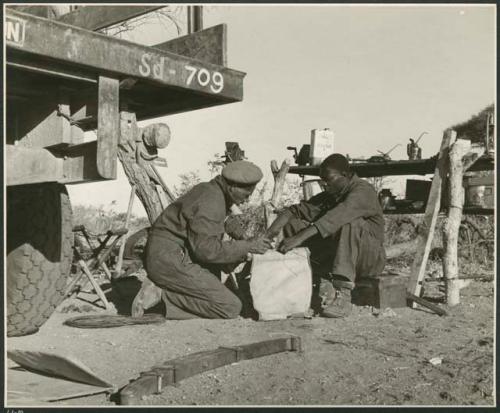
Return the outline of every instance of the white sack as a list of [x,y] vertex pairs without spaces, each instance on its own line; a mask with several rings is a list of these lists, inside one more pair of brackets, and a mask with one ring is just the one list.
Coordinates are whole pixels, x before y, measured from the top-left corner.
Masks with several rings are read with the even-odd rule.
[[309,250],[305,248],[296,248],[286,254],[271,250],[262,255],[253,255],[251,271],[250,288],[254,307],[259,314],[259,320],[270,320],[283,319],[292,314],[305,313],[309,310],[312,291],[312,272],[309,260]]

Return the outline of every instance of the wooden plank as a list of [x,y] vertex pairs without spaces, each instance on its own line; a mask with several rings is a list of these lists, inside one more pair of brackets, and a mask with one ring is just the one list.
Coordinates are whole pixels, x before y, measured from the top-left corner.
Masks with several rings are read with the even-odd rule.
[[86,366],[76,359],[70,356],[64,356],[42,352],[15,350],[6,351],[8,358],[14,361],[22,367],[31,370],[43,373],[51,376],[63,378],[73,381],[90,385],[109,388],[113,388],[113,385],[99,377]]
[[449,160],[448,159],[449,148],[456,139],[456,132],[451,130],[446,130],[443,137],[434,175],[431,186],[422,227],[422,231],[418,234],[414,260],[412,264],[409,283],[407,289],[408,292],[418,297],[420,293],[433,238],[440,207],[441,196],[443,185],[446,179]]
[[165,362],[161,365],[154,367],[149,371],[142,373],[137,379],[133,380],[120,391],[120,404],[125,405],[137,404],[142,396],[161,393],[164,386],[173,384],[199,373],[244,360],[286,351],[302,351],[300,337],[293,336],[291,337],[281,338],[239,346],[223,347],[213,350],[199,352]]
[[227,28],[226,24],[221,24],[212,27],[170,40],[166,42],[153,46],[155,48],[196,59],[201,61],[223,66],[227,66]]
[[407,299],[411,301],[419,304],[431,310],[440,316],[447,316],[448,314],[445,310],[434,304],[420,297],[418,297],[412,294],[407,292]]
[[107,6],[84,6],[79,8],[72,12],[60,16],[57,20],[63,23],[94,31],[109,27],[122,22],[154,11],[164,6],[133,6],[129,5],[119,6]]
[[99,76],[98,97],[98,106],[97,155],[97,169],[99,174],[106,179],[116,179],[118,143],[120,132],[119,101],[119,80],[103,76]]

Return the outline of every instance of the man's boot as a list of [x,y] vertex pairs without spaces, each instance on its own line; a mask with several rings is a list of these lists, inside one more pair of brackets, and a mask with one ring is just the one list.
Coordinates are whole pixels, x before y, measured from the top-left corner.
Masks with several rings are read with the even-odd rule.
[[320,316],[328,318],[343,318],[349,316],[352,311],[351,292],[354,285],[351,281],[345,281],[333,278],[334,279],[328,280],[322,279],[320,287],[320,296],[322,300],[322,307],[320,312]]
[[144,311],[151,308],[160,302],[162,297],[162,289],[154,284],[150,279],[146,277],[143,282],[140,290],[136,296],[132,304],[131,313],[132,317],[141,317],[144,315]]

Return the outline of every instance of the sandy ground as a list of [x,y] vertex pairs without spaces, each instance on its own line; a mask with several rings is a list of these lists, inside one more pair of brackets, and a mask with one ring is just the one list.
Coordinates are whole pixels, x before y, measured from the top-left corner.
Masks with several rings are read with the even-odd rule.
[[[440,317],[423,309],[403,308],[379,312],[369,307],[356,307],[352,315],[343,320],[317,318],[259,322],[250,319],[169,321],[159,325],[130,326],[108,329],[81,329],[62,325],[64,319],[85,314],[104,313],[78,299],[66,300],[36,335],[7,339],[7,349],[36,350],[74,356],[103,378],[120,387],[154,365],[190,353],[230,345],[246,344],[293,334],[302,337],[304,353],[288,352],[244,361],[200,374],[184,380],[174,387],[166,387],[162,394],[143,398],[140,404],[160,406],[183,405],[419,405],[492,405],[496,402],[493,390],[494,320],[494,287],[492,282],[475,281],[462,292],[462,304],[448,310],[450,316]],[[104,394],[51,403],[55,405],[112,406],[115,402]],[[440,296],[436,284],[428,283],[426,294]],[[429,360],[436,357],[442,359],[441,365],[432,365]],[[15,363],[8,362],[7,378]]]

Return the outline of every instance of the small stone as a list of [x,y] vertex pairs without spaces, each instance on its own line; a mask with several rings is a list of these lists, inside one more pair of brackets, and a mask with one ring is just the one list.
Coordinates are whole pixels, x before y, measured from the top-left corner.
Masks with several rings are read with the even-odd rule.
[[442,363],[442,358],[440,357],[434,357],[429,360],[429,363],[435,366],[443,364]]
[[388,307],[389,308],[384,309],[380,316],[385,317],[396,317],[397,315],[397,314],[392,308]]

